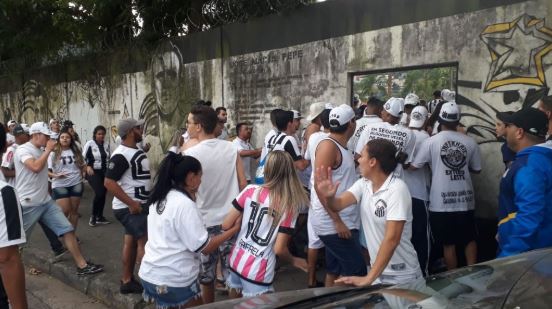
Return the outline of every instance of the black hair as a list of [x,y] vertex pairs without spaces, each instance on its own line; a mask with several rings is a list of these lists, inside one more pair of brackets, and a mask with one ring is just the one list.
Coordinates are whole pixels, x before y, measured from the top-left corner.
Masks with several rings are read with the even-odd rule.
[[212,102],[210,101],[206,101],[201,99],[197,101],[194,104],[194,106],[206,106],[210,107],[212,104]]
[[236,127],[236,135],[239,136],[239,133],[242,126],[247,125],[249,124],[245,122],[241,122],[237,124]]
[[217,114],[214,109],[208,106],[202,105],[197,105],[193,107],[190,113],[194,116],[193,117],[194,121],[202,126],[205,133],[208,134],[212,134],[217,126],[218,120]]
[[95,127],[93,131],[93,135],[92,139],[95,141],[96,134],[100,131],[105,131],[103,132],[107,133],[107,131],[105,127],[101,125],[99,125]]
[[329,129],[330,127],[329,116],[331,109],[324,109],[319,115],[321,123],[323,127]]
[[225,111],[226,113],[227,109],[226,108],[221,106],[222,107],[217,107],[215,110],[217,114],[217,116],[220,112],[221,111]]
[[182,185],[189,173],[197,174],[202,171],[201,163],[195,158],[191,156],[183,156],[169,151],[166,157],[161,162],[156,176],[154,180],[154,183],[146,205],[151,205],[157,202],[156,210],[159,214],[163,212],[164,208],[164,201],[167,195],[172,189],[176,189],[182,192],[192,199],[188,192],[182,190]]
[[550,96],[545,96],[541,99],[543,103],[543,108],[547,110],[548,111],[552,112],[552,95]]
[[441,97],[441,90],[436,90],[433,92],[433,96],[436,98]]
[[[350,121],[342,125],[339,125],[339,121],[337,119],[333,119],[328,122],[330,122],[329,131],[333,133],[342,133],[346,131],[349,126],[350,122]],[[336,126],[332,126],[332,124],[334,125],[338,125]]]
[[276,116],[280,111],[284,111],[282,109],[278,108],[274,109],[270,112],[270,119],[273,126],[276,126]]
[[276,128],[280,131],[284,131],[287,129],[288,123],[293,121],[293,112],[289,111],[281,110],[275,114],[275,120]]
[[4,124],[0,123],[0,152],[4,153],[6,146],[6,132]]
[[367,102],[367,105],[371,105],[374,106],[379,107],[383,105],[383,101],[382,101],[376,97],[373,97],[373,96],[369,98]]
[[359,107],[360,108],[355,109],[355,117],[357,120],[363,117],[364,115],[364,110],[366,109],[367,105],[363,105]]
[[450,122],[440,121],[439,120],[439,124],[443,127],[447,128],[449,130],[455,131],[457,128],[459,124],[459,121]]
[[370,140],[367,144],[368,152],[368,156],[377,160],[383,172],[387,175],[391,174],[394,171],[398,164],[403,162],[406,158],[406,154],[402,152],[397,151],[396,146],[391,142],[387,140],[383,139],[376,139]]

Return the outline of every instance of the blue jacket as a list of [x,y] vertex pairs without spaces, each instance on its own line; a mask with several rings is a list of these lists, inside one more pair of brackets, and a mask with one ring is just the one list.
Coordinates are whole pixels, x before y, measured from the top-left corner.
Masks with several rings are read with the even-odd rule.
[[499,200],[499,223],[498,227],[499,247],[498,257],[509,256],[535,249],[552,246],[552,142],[529,147],[517,153],[514,161],[501,180]]

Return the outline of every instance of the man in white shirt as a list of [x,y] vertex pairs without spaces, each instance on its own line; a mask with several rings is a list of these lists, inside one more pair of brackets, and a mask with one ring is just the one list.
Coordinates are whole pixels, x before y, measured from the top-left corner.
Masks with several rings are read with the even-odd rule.
[[[404,111],[404,99],[391,97],[384,105],[382,112],[382,118],[383,122],[371,125],[362,132],[355,149],[356,157],[360,157],[362,150],[370,140],[379,139],[385,139],[393,143],[399,151],[406,153],[407,157],[406,161],[403,163],[409,163],[412,159],[412,154],[414,150],[415,142],[415,137],[411,131],[411,130],[400,125],[399,122]],[[403,167],[400,163],[396,169],[394,174],[402,179],[404,175],[403,171]]]
[[460,119],[460,110],[455,102],[447,102],[442,105],[439,114],[440,132],[424,141],[411,164],[411,168],[420,168],[427,164],[432,168],[432,182],[429,199],[430,222],[433,235],[438,242],[443,244],[445,262],[448,269],[457,268],[456,245],[464,246],[467,265],[475,264],[477,257],[477,249],[475,241],[476,235],[474,211],[475,203],[474,190],[470,173],[479,173],[481,169],[481,161],[479,147],[473,138],[457,131]]
[[[210,237],[223,233],[221,225],[234,200],[239,193],[247,184],[241,160],[236,149],[231,142],[215,138],[214,131],[218,121],[217,114],[211,107],[198,105],[193,107],[187,119],[187,131],[191,138],[197,138],[200,143],[184,151],[185,155],[193,156],[201,162],[202,170],[202,182],[199,188],[196,203],[205,223]],[[233,243],[229,240],[223,243],[216,252],[206,255],[201,255],[202,267],[199,277],[202,290],[203,303],[212,303],[214,299],[214,286],[216,265],[219,258],[221,262],[223,275],[228,276],[228,264],[227,259]]]
[[228,114],[227,116],[227,111],[225,107],[217,107],[215,111],[216,111],[219,122],[222,127],[222,131],[220,135],[217,136],[218,139],[227,140],[229,136],[228,131],[226,127],[227,120]]
[[282,111],[277,114],[275,119],[277,130],[278,128],[279,133],[274,140],[273,150],[279,150],[288,152],[293,159],[295,168],[300,171],[304,170],[309,164],[303,157],[296,138],[294,136],[297,130],[297,122],[293,120],[294,115],[292,111]]
[[135,265],[140,262],[144,254],[144,249],[147,238],[147,211],[144,207],[150,193],[151,183],[151,175],[149,165],[149,161],[145,152],[136,145],[142,140],[144,121],[128,118],[119,120],[117,128],[122,141],[112,154],[107,166],[104,182],[105,188],[114,196],[112,206],[115,217],[124,227],[125,231],[122,255],[122,275],[120,283],[120,293],[125,294],[134,293],[138,294],[143,292],[141,284],[133,277]]
[[13,131],[15,142],[7,148],[2,157],[2,162],[1,164],[2,172],[5,178],[9,185],[15,188],[15,172],[14,155],[16,150],[18,146],[24,144],[28,142],[30,137],[29,134],[29,128],[27,124],[20,124],[15,127]]
[[[31,140],[17,148],[14,158],[16,175],[16,187],[22,207],[24,227],[27,234],[31,233],[34,226],[38,221],[42,222],[55,233],[58,237],[62,237],[66,247],[72,255],[77,267],[77,275],[81,276],[94,274],[103,271],[103,265],[96,265],[86,261],[82,255],[75,236],[73,227],[63,213],[58,205],[53,201],[48,192],[48,180],[47,161],[48,157],[56,145],[55,141],[48,138],[52,133],[45,122],[37,122],[31,126],[29,132],[31,136]],[[40,148],[44,147],[44,151]]]
[[348,147],[351,151],[355,151],[356,148],[361,135],[366,130],[373,124],[379,123],[383,122],[380,116],[383,106],[383,102],[375,97],[371,97],[368,101],[365,108],[363,117],[356,121],[356,127],[355,131],[353,135],[350,139],[348,143]]
[[[366,276],[366,265],[362,255],[359,239],[359,229],[360,223],[358,206],[353,206],[337,213],[328,208],[325,202],[324,194],[318,191],[315,178],[312,178],[311,200],[312,214],[311,223],[315,232],[326,247],[326,266],[327,270],[325,286],[334,286],[334,281],[340,276]],[[338,195],[354,184],[357,178],[353,154],[347,150],[346,145],[356,128],[355,113],[351,107],[343,104],[331,110],[329,115],[330,135],[319,142],[312,159],[313,163],[313,169],[326,169],[330,166],[335,180],[341,182]]]
[[[430,237],[428,208],[429,202],[429,190],[431,183],[431,173],[428,166],[425,164],[422,168],[414,170],[404,170],[404,181],[407,185],[412,198],[412,211],[413,215],[412,230],[412,243],[417,253],[419,264],[424,275],[428,275],[428,261],[430,249]],[[429,138],[429,134],[423,129],[425,123],[428,117],[428,112],[425,106],[416,106],[411,112],[409,126],[415,136],[416,143],[413,155],[414,158],[420,150],[424,141]]]
[[17,124],[18,123],[14,120],[11,120],[7,122],[8,131],[6,134],[6,138],[7,146],[9,146],[15,142],[15,139],[13,134],[13,130]]
[[252,133],[252,129],[248,123],[243,122],[237,124],[236,129],[237,136],[234,140],[233,143],[237,150],[242,162],[246,179],[248,184],[251,183],[251,164],[253,160],[258,158],[261,154],[261,149],[253,149],[253,147],[249,142]]
[[[22,213],[14,188],[10,185],[0,180],[0,276],[0,308],[19,308],[27,308],[27,303],[25,291],[25,274],[19,251],[19,245],[26,242],[25,232],[23,228]],[[3,125],[0,128],[0,152],[4,151],[6,147],[6,134]]]

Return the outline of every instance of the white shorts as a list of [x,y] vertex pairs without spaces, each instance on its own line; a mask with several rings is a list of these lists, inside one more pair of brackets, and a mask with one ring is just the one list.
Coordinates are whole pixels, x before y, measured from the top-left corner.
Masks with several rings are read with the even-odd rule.
[[312,216],[312,212],[310,212],[307,221],[308,241],[308,248],[311,249],[319,249],[324,247],[323,243],[315,232],[312,225],[311,220]]
[[0,189],[0,247],[2,248],[21,244],[26,242],[26,238],[22,216],[22,211],[15,193],[15,190],[10,185],[6,185]]

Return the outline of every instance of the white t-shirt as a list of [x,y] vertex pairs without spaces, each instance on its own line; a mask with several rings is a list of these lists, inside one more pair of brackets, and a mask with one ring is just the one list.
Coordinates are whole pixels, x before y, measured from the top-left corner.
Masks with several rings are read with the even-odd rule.
[[209,242],[208,234],[200,214],[194,202],[183,193],[173,189],[167,195],[165,201],[161,202],[161,207],[157,210],[158,203],[151,205],[147,220],[148,230],[148,240],[145,246],[145,253],[139,271],[139,277],[155,285],[166,285],[172,287],[187,287],[197,280],[200,269],[200,252]]
[[426,164],[430,165],[432,172],[432,183],[430,193],[430,203],[429,210],[436,212],[452,212],[474,210],[474,195],[471,177],[469,170],[480,171],[481,167],[480,149],[474,139],[464,134],[454,131],[441,131],[441,132],[425,140],[417,153],[412,165],[419,168]]
[[41,149],[34,146],[30,141],[17,147],[14,158],[16,174],[16,190],[18,193],[22,207],[35,206],[40,206],[51,200],[51,198],[48,192],[48,171],[46,163],[40,172],[36,173],[27,168],[24,164],[25,161],[29,159],[37,159],[44,153]]
[[24,225],[22,219],[22,212],[17,195],[13,187],[2,181],[0,181],[0,248],[21,244],[26,242],[26,237],[24,229]]
[[[361,154],[363,147],[370,141],[376,139],[385,139],[391,142],[396,146],[398,150],[406,153],[408,157],[405,163],[411,162],[415,144],[415,137],[410,129],[404,127],[398,124],[396,125],[392,125],[386,122],[381,122],[369,126],[361,135],[357,144],[355,151],[357,154]],[[395,176],[402,178],[404,175],[402,165],[398,164],[394,172]]]
[[[141,203],[145,202],[149,197],[151,186],[151,178],[149,161],[145,152],[138,148],[131,148],[121,144],[115,150],[112,154],[108,164],[105,177],[116,181],[125,193],[132,199]],[[116,197],[113,197],[112,208],[116,210],[128,208],[128,206]]]
[[197,206],[207,227],[221,225],[231,206],[232,201],[239,193],[239,186],[236,169],[237,151],[233,144],[227,141],[214,138],[202,141],[196,145],[186,150],[184,153],[194,157],[200,161],[203,173],[201,185],[199,187],[197,199]]
[[[245,150],[253,150],[253,149],[252,145],[248,142],[243,140],[238,137],[237,137],[233,140],[233,144],[236,148],[238,152],[238,156],[240,151]],[[250,181],[251,179],[251,162],[253,158],[249,156],[245,157],[240,156],[245,174],[247,180]]]
[[[331,140],[339,149],[342,157],[341,164],[338,168],[332,170],[333,180],[341,182],[336,194],[337,196],[353,185],[357,178],[355,171],[355,165],[352,153],[335,141],[329,137],[322,140]],[[311,196],[312,218],[311,222],[314,230],[317,235],[327,235],[336,234],[335,225],[333,221],[320,201],[314,188],[311,191]],[[353,205],[342,210],[338,213],[344,224],[350,229],[358,229],[360,225],[359,214],[359,210],[357,205]],[[313,166],[316,166],[316,152],[314,152],[312,158]],[[311,187],[314,187],[314,177],[311,177]]]
[[272,140],[278,134],[277,130],[273,129],[271,129],[266,135],[264,139],[263,146],[260,158],[260,161],[264,160],[265,157],[271,149],[273,147],[274,143]]
[[[429,201],[429,192],[431,184],[431,173],[428,166],[424,164],[424,166],[420,168],[413,171],[411,170],[405,170],[403,179],[407,185],[411,194],[412,198],[414,198],[425,201]],[[416,142],[415,149],[413,155],[414,159],[416,155],[420,150],[421,146],[425,140],[429,138],[429,134],[424,130],[411,130],[415,136]]]
[[366,115],[356,121],[356,128],[354,133],[349,140],[347,147],[349,149],[353,151],[357,150],[357,145],[360,138],[362,134],[367,128],[373,124],[382,122],[382,119],[378,117],[375,115]]
[[232,203],[235,208],[242,213],[242,222],[240,231],[237,237],[236,243],[230,255],[229,264],[232,270],[240,276],[256,283],[264,285],[269,285],[273,282],[276,263],[276,258],[273,248],[278,233],[292,234],[297,216],[286,213],[280,213],[274,212],[269,215],[269,211],[270,202],[268,189],[255,185],[248,185]]
[[[325,132],[321,131],[320,132],[316,132],[312,134],[309,138],[307,146],[305,151],[304,156],[306,160],[310,161],[313,156],[317,146],[319,142],[325,138],[330,134]],[[312,161],[310,165],[309,163],[310,171],[308,186],[307,186],[310,191],[312,188],[313,178],[314,176],[313,163]]]
[[[13,144],[7,148],[6,152],[3,154],[2,159],[1,167],[6,169],[13,170],[15,169],[14,159],[15,151],[16,150],[18,145],[14,143],[15,144]],[[6,179],[6,181],[10,186],[15,187],[15,177],[11,177]]]
[[52,178],[52,188],[69,187],[76,185],[82,182],[82,171],[77,165],[75,160],[75,156],[72,150],[68,149],[62,151],[58,160],[55,160],[55,153],[51,152],[48,158],[48,168],[52,170],[53,173],[58,174],[64,174],[66,177],[56,178]]
[[6,142],[7,144],[11,143],[15,143],[15,139],[14,135],[10,134],[12,133],[7,133],[6,136]]
[[364,178],[357,180],[353,186],[348,189],[354,196],[357,201],[360,205],[360,214],[364,233],[369,253],[372,258],[370,263],[373,263],[381,246],[385,236],[386,225],[388,221],[405,221],[400,241],[382,275],[410,275],[421,274],[419,263],[417,258],[417,254],[411,242],[413,217],[412,212],[412,203],[408,188],[402,180],[390,174],[386,181],[377,192],[373,192],[371,181]]

